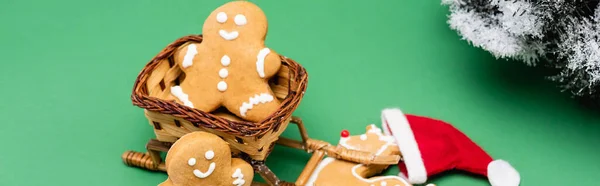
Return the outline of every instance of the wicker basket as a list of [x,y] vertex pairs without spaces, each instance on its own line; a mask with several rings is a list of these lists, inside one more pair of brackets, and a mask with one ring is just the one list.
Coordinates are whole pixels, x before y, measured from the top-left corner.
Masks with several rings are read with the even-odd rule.
[[157,140],[168,143],[173,143],[182,136],[193,131],[206,131],[220,136],[229,143],[233,152],[243,152],[253,159],[261,161],[267,157],[280,135],[290,122],[292,113],[297,107],[303,96],[307,86],[307,74],[304,68],[290,58],[281,57],[282,65],[276,76],[271,79],[270,85],[275,95],[281,102],[281,106],[277,111],[261,122],[255,123],[237,119],[234,115],[222,110],[210,113],[205,112],[185,106],[176,102],[171,95],[169,87],[177,85],[185,78],[185,74],[175,64],[172,57],[176,50],[190,43],[199,43],[203,40],[201,35],[192,35],[180,38],[169,45],[150,61],[139,74],[135,82],[133,92],[131,97],[133,104],[145,109],[145,115],[154,129]]

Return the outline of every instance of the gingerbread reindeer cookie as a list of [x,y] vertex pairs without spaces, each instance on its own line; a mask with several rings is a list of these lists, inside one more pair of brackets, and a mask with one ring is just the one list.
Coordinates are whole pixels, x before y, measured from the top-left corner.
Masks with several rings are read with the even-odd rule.
[[280,56],[264,44],[267,31],[267,19],[263,11],[255,4],[245,1],[234,1],[225,4],[212,12],[205,21],[203,28],[203,41],[199,43],[189,43],[181,47],[175,54],[174,59],[186,76],[179,86],[171,87],[171,94],[176,97],[181,104],[207,112],[211,112],[222,106],[239,117],[249,121],[258,122],[266,118],[277,110],[280,104],[268,84],[269,79],[277,73],[281,65]]
[[173,145],[168,152],[166,158],[166,163],[168,179],[158,186],[179,186],[202,185],[225,186],[250,186],[253,179],[254,172],[251,166],[246,162],[237,158],[231,158],[231,153],[229,145],[219,137],[213,134],[205,132],[193,132],[185,135],[176,142]]
[[[305,186],[338,186],[342,185],[363,186],[412,186],[404,178],[397,176],[379,176],[373,177],[389,167],[386,165],[364,165],[337,159],[330,157],[325,157],[318,165]],[[368,125],[366,134],[351,136],[346,132],[343,133],[338,145],[349,149],[374,153],[377,155],[399,155],[400,151],[393,137],[383,134],[381,129],[374,125]]]

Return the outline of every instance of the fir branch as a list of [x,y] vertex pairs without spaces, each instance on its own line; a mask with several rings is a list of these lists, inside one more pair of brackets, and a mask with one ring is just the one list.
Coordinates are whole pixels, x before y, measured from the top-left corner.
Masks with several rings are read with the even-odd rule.
[[560,73],[549,78],[559,83],[562,87],[577,96],[600,98],[600,11],[598,7],[600,0],[442,0],[442,4],[447,5],[451,12],[448,22],[451,28],[455,30],[466,40],[471,44],[488,51],[498,58],[509,58],[521,60],[530,65],[538,64],[559,69]]

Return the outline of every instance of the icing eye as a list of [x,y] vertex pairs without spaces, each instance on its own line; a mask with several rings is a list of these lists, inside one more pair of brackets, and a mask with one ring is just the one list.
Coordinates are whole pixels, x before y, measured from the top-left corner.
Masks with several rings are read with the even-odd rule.
[[188,161],[188,165],[193,166],[196,164],[196,159],[194,158],[190,158]]
[[214,158],[214,152],[211,150],[207,151],[205,154],[205,158],[208,160],[210,160]]
[[247,24],[247,20],[245,16],[241,14],[239,14],[235,16],[234,21],[237,24],[235,25],[242,26],[244,25]]
[[217,15],[216,20],[217,18],[217,22],[221,23],[225,23],[226,22],[228,18],[226,13],[222,12],[219,12]]

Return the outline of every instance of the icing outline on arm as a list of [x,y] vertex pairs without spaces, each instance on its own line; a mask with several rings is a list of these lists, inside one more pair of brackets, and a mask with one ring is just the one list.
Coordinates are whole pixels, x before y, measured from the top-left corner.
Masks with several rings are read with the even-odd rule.
[[187,68],[191,66],[192,66],[194,57],[198,54],[196,45],[195,44],[191,44],[187,46],[187,50],[183,60],[182,62],[182,66],[183,68]]
[[236,178],[233,182],[232,184],[238,186],[243,186],[241,185],[245,184],[245,180],[243,179],[244,177],[243,173],[242,173],[240,168],[237,168],[235,172],[232,174],[232,178]]
[[263,78],[265,77],[264,66],[266,56],[270,53],[270,49],[268,48],[264,48],[260,50],[257,56],[256,69],[260,77]]
[[184,105],[189,107],[194,108],[194,107],[193,103],[189,100],[189,98],[188,94],[184,93],[181,87],[179,86],[175,86],[171,87],[171,94],[173,95],[177,98],[182,102],[184,103]]
[[257,105],[263,103],[263,104],[266,103],[270,102],[274,100],[274,97],[271,95],[267,93],[260,93],[262,94],[257,94],[252,97],[250,97],[248,102],[243,102],[239,109],[240,109],[240,113],[244,118],[246,115],[247,111],[252,109],[254,105]]

